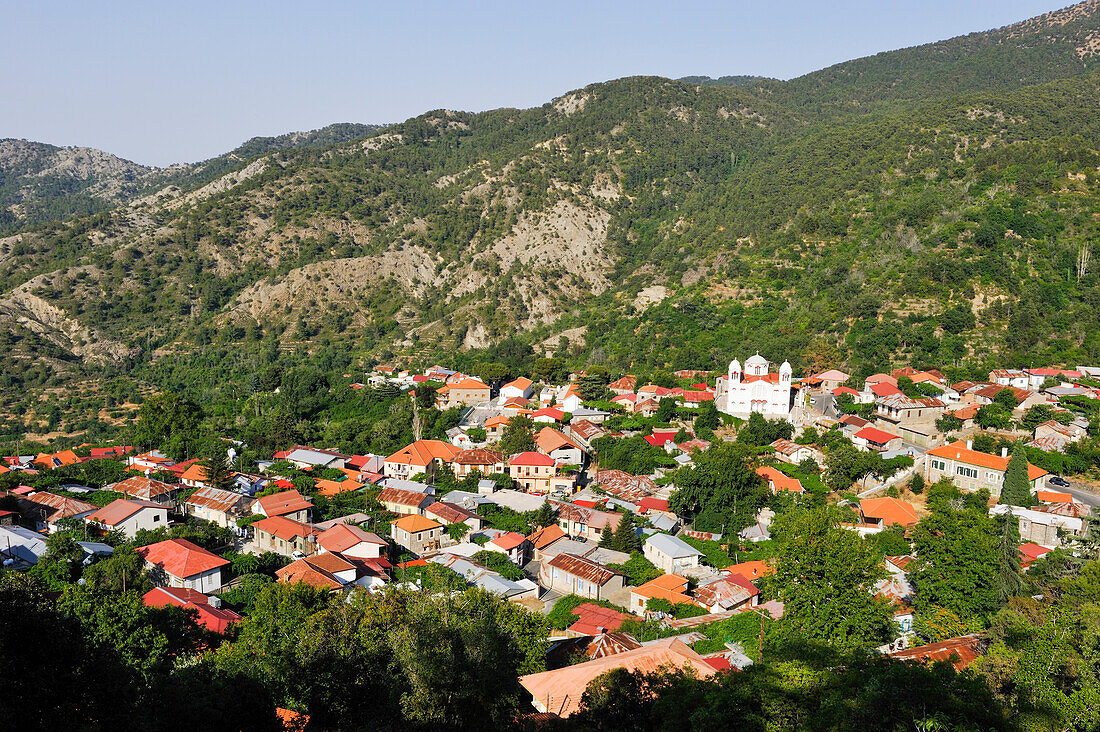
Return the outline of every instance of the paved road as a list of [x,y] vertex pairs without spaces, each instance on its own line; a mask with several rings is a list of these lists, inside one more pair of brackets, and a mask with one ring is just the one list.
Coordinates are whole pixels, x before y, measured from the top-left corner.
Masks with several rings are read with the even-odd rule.
[[1082,502],[1094,508],[1100,505],[1100,495],[1087,490],[1083,490],[1075,485],[1073,481],[1070,481],[1071,485],[1069,488],[1047,484],[1048,490],[1063,491],[1071,494],[1077,501]]

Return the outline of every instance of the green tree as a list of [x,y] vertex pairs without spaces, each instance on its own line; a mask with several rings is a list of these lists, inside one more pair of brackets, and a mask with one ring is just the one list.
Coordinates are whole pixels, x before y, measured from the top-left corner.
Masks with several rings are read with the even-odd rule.
[[555,510],[549,501],[545,501],[541,505],[535,512],[532,518],[532,524],[540,528],[551,526],[557,522],[557,516]]
[[531,451],[536,449],[534,438],[534,423],[530,418],[524,415],[515,415],[510,418],[508,423],[505,427],[499,444],[498,449],[507,456],[522,452]]
[[215,455],[201,462],[205,474],[204,483],[210,487],[225,491],[231,491],[235,488],[235,483],[226,461],[225,456],[216,454]]
[[510,367],[503,363],[497,362],[478,362],[473,368],[471,373],[482,381],[490,386],[498,382],[502,382],[510,377],[512,373]]
[[798,637],[806,641],[824,643],[835,649],[852,650],[876,645],[888,639],[892,631],[891,612],[886,603],[873,592],[875,582],[884,576],[880,554],[856,534],[840,527],[838,514],[829,509],[816,509],[781,518],[784,541],[772,583],[776,590],[777,597],[785,603],[784,621]]
[[654,415],[656,422],[663,424],[669,424],[676,414],[676,401],[669,396],[660,400],[658,407]]
[[620,521],[615,530],[613,543],[610,548],[627,553],[631,553],[642,550],[641,543],[636,532],[636,526],[633,515],[629,513],[624,513],[620,515]]
[[1012,513],[1002,515],[999,519],[1000,527],[1000,536],[997,546],[998,568],[996,582],[998,601],[1003,604],[1010,598],[1020,593],[1024,586],[1024,582],[1020,575],[1020,566],[1018,521]]
[[753,522],[757,513],[767,500],[768,492],[766,482],[754,471],[751,450],[744,445],[723,442],[713,444],[705,451],[697,455],[692,466],[679,469],[676,474],[676,491],[670,496],[670,507],[678,513],[691,519],[699,530],[735,533]]
[[1027,507],[1034,505],[1035,500],[1031,492],[1027,457],[1021,442],[1017,442],[1013,448],[1005,474],[1004,481],[999,501],[1004,504]]
[[704,401],[699,406],[694,421],[693,426],[696,437],[708,440],[712,438],[714,432],[718,427],[720,423],[719,413],[713,401]]
[[599,543],[600,548],[615,549],[617,545],[610,522],[606,522],[601,532]]
[[141,449],[160,449],[177,460],[185,459],[201,450],[205,437],[200,428],[203,412],[195,402],[175,392],[168,392],[148,398],[139,410],[134,435],[135,445]]
[[985,511],[978,507],[959,510],[944,505],[930,516],[924,518],[913,530],[914,548],[917,561],[909,573],[914,585],[921,588],[915,600],[919,611],[926,612],[935,607],[947,608],[968,624],[982,623],[996,608],[999,563],[996,538],[991,520]]

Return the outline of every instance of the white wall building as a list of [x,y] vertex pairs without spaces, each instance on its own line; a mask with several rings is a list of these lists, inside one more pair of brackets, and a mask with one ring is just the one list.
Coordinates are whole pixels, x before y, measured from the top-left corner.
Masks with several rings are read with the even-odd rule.
[[753,413],[759,413],[768,418],[789,418],[792,406],[791,365],[784,360],[777,373],[771,373],[766,359],[757,354],[748,359],[743,370],[739,361],[735,359],[730,365],[726,376],[717,378],[716,405],[719,411],[745,419]]

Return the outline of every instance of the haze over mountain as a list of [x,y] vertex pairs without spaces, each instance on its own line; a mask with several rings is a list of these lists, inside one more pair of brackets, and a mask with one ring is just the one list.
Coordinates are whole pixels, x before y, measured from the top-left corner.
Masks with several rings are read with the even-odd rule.
[[[100,152],[9,141],[0,144],[0,199],[10,236],[0,241],[0,315],[8,396],[107,366],[168,385],[207,358],[242,379],[272,352],[302,349],[368,359],[492,356],[521,342],[612,364],[716,368],[737,351],[761,349],[805,368],[824,351],[859,372],[895,359],[919,363],[1095,359],[1100,279],[1078,256],[1098,235],[1100,1],[1092,0],[1017,25],[847,62],[792,80],[631,77],[570,91],[538,108],[471,113],[437,110],[381,130],[342,124],[301,137],[256,141],[206,163],[161,170],[145,168]],[[222,364],[227,344],[249,344],[230,366]]]

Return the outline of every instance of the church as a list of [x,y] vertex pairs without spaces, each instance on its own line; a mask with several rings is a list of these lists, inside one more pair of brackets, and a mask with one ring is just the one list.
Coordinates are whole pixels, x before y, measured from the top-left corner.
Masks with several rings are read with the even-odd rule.
[[717,380],[715,401],[719,411],[741,418],[747,418],[753,413],[759,413],[767,418],[778,419],[789,418],[794,402],[794,391],[791,384],[792,368],[785,360],[776,373],[769,373],[769,362],[757,353],[746,361],[743,370],[738,360],[731,361],[726,377],[719,376]]

